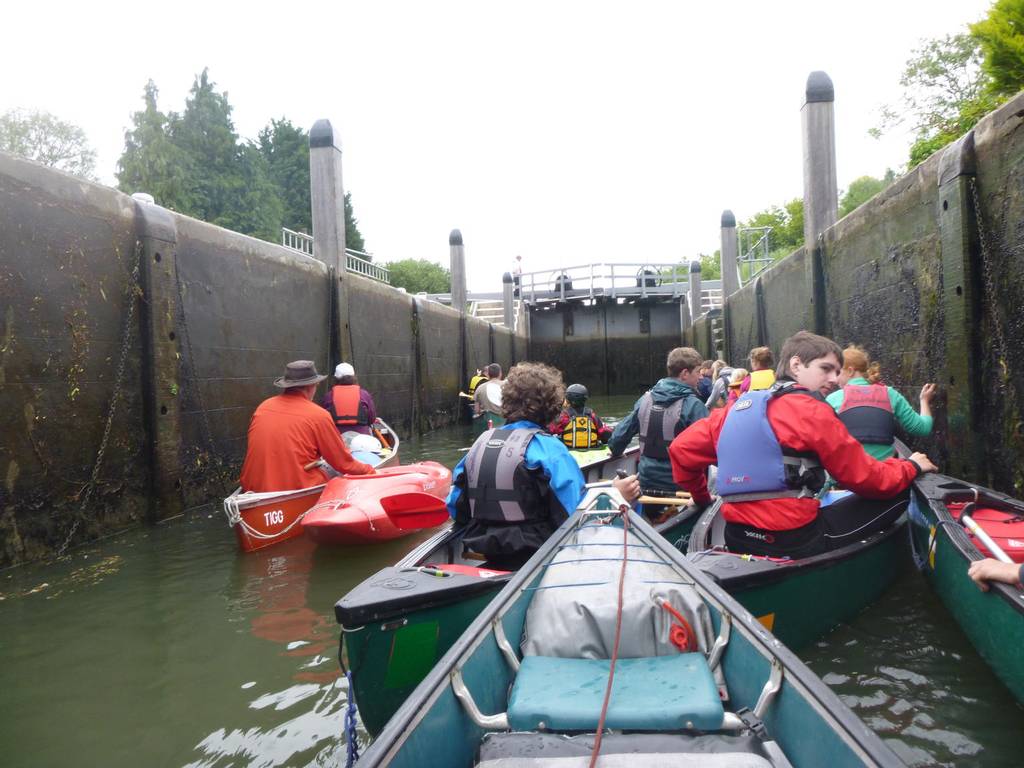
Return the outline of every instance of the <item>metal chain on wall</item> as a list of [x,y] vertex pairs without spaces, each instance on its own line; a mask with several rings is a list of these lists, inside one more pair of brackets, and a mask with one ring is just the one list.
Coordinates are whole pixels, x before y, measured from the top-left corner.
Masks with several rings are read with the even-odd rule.
[[1012,384],[1007,388],[1007,382],[1011,380],[1009,348],[1000,316],[1000,306],[993,273],[993,245],[989,237],[982,215],[982,210],[976,177],[972,176],[969,180],[972,202],[981,249],[982,263],[982,278],[986,301],[992,320],[1000,363],[1003,369],[997,385],[1003,393],[1008,392],[1014,397],[1019,412],[1020,394]]
[[84,489],[71,527],[57,551],[57,558],[62,558],[81,524],[86,517],[84,511],[97,483],[107,448],[118,403],[122,395],[122,388],[128,353],[131,345],[133,322],[137,300],[141,293],[139,286],[140,267],[143,249],[141,242],[137,241],[134,256],[134,264],[125,291],[127,307],[122,328],[120,353],[116,370],[111,398],[100,444],[90,477]]
[[195,364],[195,356],[191,342],[184,304],[184,293],[177,262],[176,260],[174,272],[178,304],[180,326],[185,345],[185,364],[187,368],[187,380],[191,382],[195,395],[201,419],[203,435],[207,445],[207,451],[215,466],[215,475],[222,491],[225,496],[230,492],[224,481],[227,473],[226,464],[217,449]]

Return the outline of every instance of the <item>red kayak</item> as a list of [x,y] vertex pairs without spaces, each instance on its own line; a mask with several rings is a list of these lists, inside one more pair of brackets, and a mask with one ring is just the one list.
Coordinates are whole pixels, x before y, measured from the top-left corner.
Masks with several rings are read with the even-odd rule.
[[400,537],[413,531],[437,526],[449,519],[445,502],[451,483],[451,472],[439,463],[428,461],[378,471],[373,475],[336,477],[328,482],[319,500],[306,514],[302,521],[302,528],[319,543],[348,544],[380,541]]
[[[972,504],[973,510],[967,512],[981,528],[1015,562],[1024,564],[1024,515],[1017,512],[998,510]],[[959,520],[967,504],[963,502],[951,502],[946,505],[953,518]],[[970,531],[965,531],[972,542],[984,556],[995,557]]]

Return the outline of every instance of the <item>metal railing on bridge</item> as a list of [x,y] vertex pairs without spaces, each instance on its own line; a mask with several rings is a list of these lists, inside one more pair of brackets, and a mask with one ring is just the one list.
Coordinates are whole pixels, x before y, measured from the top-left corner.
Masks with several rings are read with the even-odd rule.
[[[346,270],[390,285],[390,275],[388,269],[372,262],[370,254],[353,249],[346,248]],[[313,254],[313,237],[307,234],[291,230],[286,228],[282,228],[282,239],[281,243],[284,247],[312,258]]]
[[[687,295],[689,290],[689,265],[677,263],[596,263],[524,273],[519,277],[519,293],[527,303],[536,304],[548,301],[591,300],[597,297],[622,298],[672,297],[677,298]],[[704,311],[722,306],[721,280],[704,280],[701,284],[701,304]]]

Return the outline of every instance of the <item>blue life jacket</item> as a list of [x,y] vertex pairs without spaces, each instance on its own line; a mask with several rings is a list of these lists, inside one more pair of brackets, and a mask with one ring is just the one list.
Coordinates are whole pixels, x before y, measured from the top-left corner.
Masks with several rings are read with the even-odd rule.
[[725,502],[739,502],[790,497],[813,497],[823,486],[825,477],[817,456],[789,450],[780,445],[767,417],[767,404],[775,397],[787,394],[813,395],[805,389],[795,389],[792,382],[782,382],[767,390],[748,391],[735,402],[725,420],[717,443],[718,469],[716,489]]

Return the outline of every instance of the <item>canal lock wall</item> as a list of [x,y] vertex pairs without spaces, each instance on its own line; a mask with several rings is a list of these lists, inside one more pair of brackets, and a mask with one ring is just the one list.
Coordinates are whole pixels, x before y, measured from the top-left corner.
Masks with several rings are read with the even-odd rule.
[[142,521],[156,522],[219,499],[235,488],[251,413],[262,400],[278,392],[272,385],[290,359],[313,359],[321,372],[330,373],[345,351],[363,385],[373,393],[379,413],[402,435],[455,422],[462,414],[458,393],[475,366],[496,361],[506,367],[527,357],[526,337],[355,274],[340,275],[323,263],[290,250],[173,213],[102,186],[0,153],[0,567],[34,559]]
[[881,363],[885,382],[898,388],[915,406],[922,383],[937,382],[941,394],[933,404],[936,425],[930,439],[914,439],[911,444],[933,456],[944,473],[979,482],[1020,497],[1024,493],[1024,189],[1024,93],[984,118],[969,134],[927,160],[824,232],[811,249],[802,247],[726,298],[723,310],[724,331],[720,344],[712,343],[711,318],[703,315],[683,337],[708,357],[722,356],[733,364],[743,365],[749,349],[766,344],[778,355],[783,339],[803,327],[830,336],[841,344],[860,343]]

